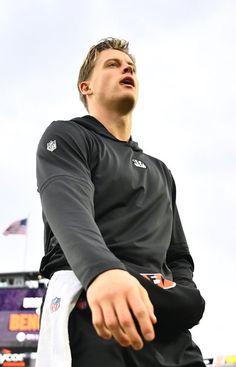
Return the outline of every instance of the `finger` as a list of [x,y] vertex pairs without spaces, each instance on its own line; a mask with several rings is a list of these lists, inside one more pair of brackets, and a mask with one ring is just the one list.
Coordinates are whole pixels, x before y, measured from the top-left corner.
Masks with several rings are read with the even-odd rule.
[[155,335],[153,325],[150,318],[149,311],[145,303],[144,303],[143,299],[139,290],[134,294],[130,295],[129,300],[129,305],[134,315],[137,320],[140,327],[141,333],[143,336],[145,340],[150,341],[154,339]]
[[157,318],[154,312],[154,308],[152,302],[150,300],[149,296],[147,292],[144,288],[141,288],[140,290],[143,301],[147,308],[149,313],[150,318],[153,324],[157,323]]
[[112,335],[110,331],[107,328],[103,317],[103,313],[101,309],[98,305],[94,305],[91,307],[92,315],[92,322],[94,327],[96,331],[99,336],[105,339],[111,339]]
[[103,303],[101,309],[102,307],[102,311],[104,320],[106,327],[110,332],[117,342],[122,346],[126,347],[130,345],[131,343],[129,338],[122,329],[117,315],[113,306],[111,303]]
[[133,317],[130,311],[127,303],[122,301],[116,302],[115,306],[116,308],[116,313],[119,323],[119,324],[125,335],[129,338],[130,342],[130,344],[135,350],[139,350],[142,349],[143,345],[143,341],[136,328]]

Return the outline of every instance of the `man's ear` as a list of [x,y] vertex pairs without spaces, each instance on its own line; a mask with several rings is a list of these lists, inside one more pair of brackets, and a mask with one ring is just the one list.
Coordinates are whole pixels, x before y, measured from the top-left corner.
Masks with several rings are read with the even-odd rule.
[[84,81],[80,83],[79,86],[80,90],[83,95],[88,95],[92,94],[92,90],[91,90],[89,85],[89,81]]

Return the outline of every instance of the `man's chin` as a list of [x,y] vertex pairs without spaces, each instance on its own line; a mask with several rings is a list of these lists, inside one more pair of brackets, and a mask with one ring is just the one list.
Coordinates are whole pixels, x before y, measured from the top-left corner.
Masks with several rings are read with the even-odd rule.
[[133,95],[127,95],[129,94],[122,96],[117,102],[117,106],[121,113],[125,115],[126,114],[127,114],[133,110],[135,106],[136,102],[136,101]]

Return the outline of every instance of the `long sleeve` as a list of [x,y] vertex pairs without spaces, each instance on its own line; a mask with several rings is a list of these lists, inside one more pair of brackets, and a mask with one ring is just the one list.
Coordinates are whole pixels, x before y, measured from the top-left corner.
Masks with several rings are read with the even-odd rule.
[[173,280],[177,283],[177,293],[179,297],[180,311],[181,311],[177,322],[180,325],[186,325],[187,328],[190,328],[199,322],[203,314],[205,307],[205,302],[193,280],[194,264],[185,236],[176,204],[176,186],[172,177],[172,192],[173,214],[173,222],[171,242],[167,255],[167,264],[171,271],[173,276]]
[[176,188],[174,180],[172,176],[171,177],[172,200],[173,214],[173,223],[171,241],[170,246],[167,253],[167,264],[172,272],[174,281],[178,284],[187,285],[193,287],[197,287],[193,281],[194,262],[190,253],[179,215],[178,209],[176,205]]
[[43,212],[53,233],[60,245],[71,268],[86,289],[92,280],[99,274],[107,270],[114,268],[125,269],[124,265],[111,252],[107,247],[96,223],[94,217],[94,206],[93,202],[94,192],[94,186],[91,179],[91,173],[89,165],[90,161],[91,149],[88,138],[82,129],[75,127],[73,123],[63,122],[53,122],[46,131],[40,141],[37,153],[37,176],[38,190],[40,194]]
[[195,282],[194,284],[193,279],[194,263],[188,247],[182,226],[179,215],[177,207],[175,207],[174,210],[173,228],[170,248],[167,253],[167,264],[172,272],[174,281],[178,284],[186,285],[190,286],[195,287]]

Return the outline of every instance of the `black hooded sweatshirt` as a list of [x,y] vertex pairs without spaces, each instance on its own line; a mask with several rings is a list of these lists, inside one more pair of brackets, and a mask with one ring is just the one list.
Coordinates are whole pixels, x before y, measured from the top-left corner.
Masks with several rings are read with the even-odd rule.
[[[189,288],[197,289],[192,279],[193,271],[193,263],[181,224],[175,200],[176,192],[173,177],[163,162],[144,153],[133,139],[127,142],[116,139],[101,123],[90,115],[68,121],[55,121],[48,126],[39,143],[37,154],[37,182],[42,204],[45,229],[45,255],[42,260],[40,269],[41,275],[50,278],[56,270],[72,269],[86,290],[95,277],[105,271],[112,269],[120,269],[143,273],[160,273],[166,278]],[[200,302],[203,308],[202,298]]]
[[[205,303],[192,279],[194,266],[184,234],[175,201],[176,193],[173,177],[163,162],[144,153],[131,138],[129,142],[117,140],[101,123],[89,115],[67,121],[53,121],[46,130],[39,143],[37,154],[37,182],[42,204],[45,229],[45,254],[40,265],[40,273],[49,279],[55,271],[72,269],[86,290],[95,277],[105,271],[112,269],[126,270],[138,279],[148,292],[151,301],[158,314],[158,328],[169,335],[176,331],[190,328],[199,322],[203,314]],[[176,283],[176,288],[163,290],[139,274],[152,274],[161,273],[163,277]]]

